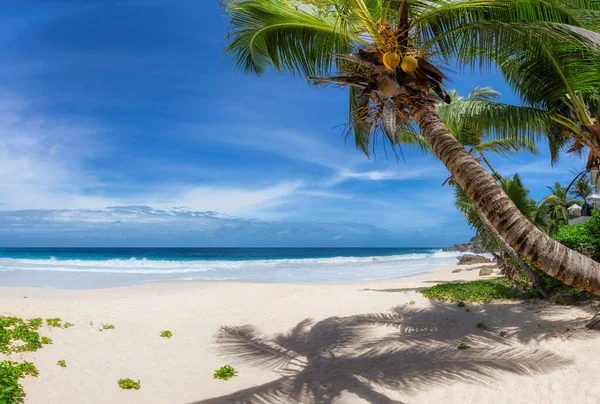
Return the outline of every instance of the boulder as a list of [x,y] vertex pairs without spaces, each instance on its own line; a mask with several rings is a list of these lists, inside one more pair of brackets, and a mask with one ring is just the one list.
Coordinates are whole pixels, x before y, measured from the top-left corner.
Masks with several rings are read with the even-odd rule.
[[459,252],[471,252],[477,254],[485,253],[486,251],[482,249],[478,241],[475,237],[468,242],[469,243],[455,244],[450,247],[443,248],[442,251]]
[[493,262],[492,260],[482,256],[478,255],[469,254],[465,254],[457,257],[458,261],[458,265],[467,265],[476,264],[489,263]]
[[488,268],[481,268],[479,272],[479,276],[487,276],[493,274],[493,273],[492,269]]

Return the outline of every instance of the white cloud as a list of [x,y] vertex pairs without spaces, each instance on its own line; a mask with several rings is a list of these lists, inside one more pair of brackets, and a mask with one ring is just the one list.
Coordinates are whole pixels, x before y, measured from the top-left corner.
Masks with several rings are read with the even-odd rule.
[[125,196],[113,196],[104,191],[114,185],[99,180],[85,169],[87,159],[111,151],[107,145],[98,141],[102,134],[102,128],[86,123],[50,119],[30,113],[28,105],[0,93],[0,210],[50,209],[102,209],[108,206],[127,205],[145,205],[166,209],[178,206],[197,211],[213,210],[235,215],[263,215],[265,211],[277,206],[285,198],[297,191],[302,185],[302,181],[282,181],[269,186],[229,186],[186,184],[154,186],[152,192],[138,190]]

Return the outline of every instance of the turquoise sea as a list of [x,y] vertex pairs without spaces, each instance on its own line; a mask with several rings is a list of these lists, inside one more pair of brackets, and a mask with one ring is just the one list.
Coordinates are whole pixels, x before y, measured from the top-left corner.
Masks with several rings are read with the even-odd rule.
[[428,248],[0,248],[0,286],[25,286],[76,289],[103,288],[167,280],[185,281],[202,280],[280,282],[329,282],[385,279],[424,272],[441,265],[456,264],[457,253]]

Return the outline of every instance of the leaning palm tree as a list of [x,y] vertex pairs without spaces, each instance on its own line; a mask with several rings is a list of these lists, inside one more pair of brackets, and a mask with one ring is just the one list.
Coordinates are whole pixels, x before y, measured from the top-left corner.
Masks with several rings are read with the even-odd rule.
[[[600,7],[597,3],[581,2],[576,10],[566,2],[476,0],[471,1],[441,0],[422,1],[392,0],[229,0],[226,4],[231,20],[230,42],[227,49],[239,67],[249,73],[262,73],[269,67],[306,77],[314,83],[332,83],[350,87],[351,125],[355,137],[371,137],[382,132],[394,144],[397,128],[414,122],[427,143],[491,224],[517,252],[543,271],[569,285],[600,294],[600,264],[555,242],[524,217],[488,172],[467,152],[446,127],[435,110],[439,101],[450,101],[443,87],[446,77],[440,68],[443,61],[476,64],[479,60],[485,65],[507,55],[537,53],[541,44],[548,48],[560,43],[579,48],[585,62],[578,65],[594,71],[581,79],[589,79],[598,69],[587,61],[600,55],[594,46],[600,43],[600,36],[584,28],[579,11],[588,8],[592,13]],[[509,67],[499,65],[507,71],[516,71],[515,62]]]

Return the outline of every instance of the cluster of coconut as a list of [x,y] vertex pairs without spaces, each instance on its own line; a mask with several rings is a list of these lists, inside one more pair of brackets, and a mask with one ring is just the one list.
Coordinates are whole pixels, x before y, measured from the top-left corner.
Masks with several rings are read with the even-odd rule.
[[401,58],[399,54],[395,52],[388,52],[383,55],[383,63],[387,68],[391,70],[395,70],[399,65],[402,70],[407,73],[412,73],[416,71],[418,67],[418,62],[415,56],[410,55],[406,55]]

